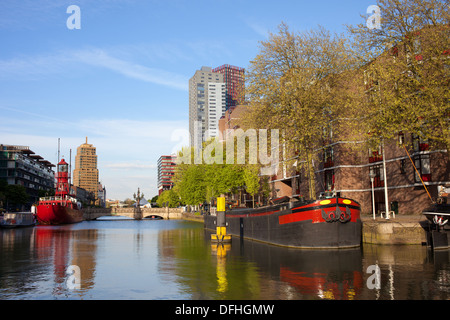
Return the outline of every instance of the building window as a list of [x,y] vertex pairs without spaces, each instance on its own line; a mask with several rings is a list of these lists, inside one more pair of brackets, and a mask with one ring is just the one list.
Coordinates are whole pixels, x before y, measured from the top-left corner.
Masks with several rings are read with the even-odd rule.
[[404,159],[400,160],[400,173],[402,174],[406,174],[406,170],[405,169],[406,165],[406,161],[407,160]]
[[429,149],[429,143],[427,139],[424,139],[420,137],[420,136],[416,134],[412,134],[413,147],[415,152],[424,151],[430,150]]
[[334,190],[334,183],[335,181],[334,170],[325,170],[324,173],[325,187],[325,191],[330,191]]
[[414,157],[414,163],[417,170],[418,171],[414,170],[414,178],[416,183],[420,183],[421,182],[419,177],[417,173],[417,171],[419,172],[420,176],[424,182],[428,182],[431,181],[431,175],[430,156],[428,155],[419,155]]
[[334,162],[333,147],[325,147],[324,150],[323,156],[324,168],[334,167]]
[[374,176],[373,186],[376,187],[383,187],[384,185],[384,178],[383,169],[382,165],[375,165],[369,167],[370,172],[369,176]]
[[383,155],[381,146],[380,146],[376,149],[369,149],[369,163],[371,163],[381,161],[383,160]]

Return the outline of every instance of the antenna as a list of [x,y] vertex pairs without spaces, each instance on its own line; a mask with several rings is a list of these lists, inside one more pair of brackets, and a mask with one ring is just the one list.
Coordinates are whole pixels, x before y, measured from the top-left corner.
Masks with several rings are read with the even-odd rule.
[[59,171],[58,169],[58,165],[60,161],[60,138],[58,138],[58,152],[57,167],[57,171]]
[[71,183],[71,171],[72,173],[71,168],[71,151],[72,151],[70,148],[70,154],[69,169],[69,187]]

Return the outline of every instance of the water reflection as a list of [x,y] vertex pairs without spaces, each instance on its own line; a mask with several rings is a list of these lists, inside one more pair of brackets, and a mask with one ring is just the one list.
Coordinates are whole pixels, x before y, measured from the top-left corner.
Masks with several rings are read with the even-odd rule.
[[238,245],[232,244],[229,254],[231,259],[235,257],[247,263],[252,263],[259,274],[256,279],[268,281],[262,289],[268,291],[260,298],[277,299],[353,299],[359,295],[363,286],[363,280],[361,258],[361,250],[357,249],[345,250],[302,250],[279,247],[251,241],[240,241]]
[[[408,299],[418,300],[429,299],[444,300],[450,298],[449,285],[450,268],[448,251],[434,253],[422,246],[383,246],[365,245],[360,249],[338,250],[329,251],[323,250],[303,250],[284,248],[251,241],[242,241],[235,237],[231,246],[211,245],[207,239],[211,239],[207,231],[204,237],[194,236],[179,230],[167,230],[159,236],[164,248],[174,248],[167,256],[161,257],[160,262],[161,271],[175,276],[175,280],[184,287],[184,292],[190,292],[189,299],[303,299],[373,300]],[[380,270],[380,289],[370,289],[367,284],[372,273],[368,272],[368,266],[377,265]],[[196,264],[186,264],[194,254]],[[184,239],[179,242],[174,239]],[[195,248],[200,249],[195,254]]]
[[[210,244],[210,235],[200,224],[181,221],[95,221],[66,226],[40,226],[33,228],[0,230],[0,299],[217,299],[275,299],[292,300],[327,299],[350,300],[429,299],[444,300],[450,298],[450,274],[449,251],[433,252],[422,246],[385,246],[365,245],[360,249],[325,251],[290,249],[234,238],[231,245]],[[67,268],[71,265],[79,266],[81,273],[80,289],[72,290],[67,287],[68,278]],[[369,289],[367,283],[371,274],[367,272],[368,266],[378,265],[380,272],[380,289]]]
[[43,227],[3,230],[0,234],[1,261],[0,270],[0,286],[2,296],[6,298],[20,294],[21,298],[40,298],[47,299],[67,295],[67,287],[65,282],[67,277],[66,270],[69,265],[78,265],[83,271],[83,280],[81,290],[88,290],[94,286],[94,277],[97,233],[96,229],[84,230],[72,230],[71,226],[61,227],[41,226]]

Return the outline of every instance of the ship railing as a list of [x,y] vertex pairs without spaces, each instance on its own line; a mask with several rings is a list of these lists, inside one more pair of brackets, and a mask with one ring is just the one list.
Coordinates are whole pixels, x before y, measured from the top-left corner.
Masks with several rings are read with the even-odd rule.
[[38,199],[41,201],[70,201],[74,203],[78,202],[77,201],[76,198],[67,195],[65,196],[60,196],[42,197]]

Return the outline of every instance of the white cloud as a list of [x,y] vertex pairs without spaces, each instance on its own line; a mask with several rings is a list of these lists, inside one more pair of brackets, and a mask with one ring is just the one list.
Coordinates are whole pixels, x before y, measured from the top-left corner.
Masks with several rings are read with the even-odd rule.
[[93,49],[91,50],[83,50],[77,51],[71,54],[74,60],[80,62],[98,67],[102,67],[116,72],[131,78],[144,81],[171,87],[181,90],[188,91],[188,79],[185,77],[177,74],[154,68],[150,68],[145,66],[113,57],[101,49]]
[[56,74],[63,74],[71,76],[78,70],[80,66],[88,66],[102,68],[109,70],[122,75],[128,78],[156,84],[173,88],[184,91],[188,91],[188,78],[182,75],[156,68],[152,68],[130,61],[118,58],[113,56],[104,50],[97,48],[92,48],[88,49],[71,51],[63,51],[46,55],[28,56],[21,56],[6,60],[0,60],[0,79],[8,80],[12,78],[27,79],[34,80]]
[[72,162],[73,168],[75,163],[76,148],[86,141],[84,137],[88,136],[88,142],[96,147],[98,158],[99,178],[106,188],[108,197],[124,199],[139,187],[151,196],[157,194],[157,160],[161,155],[170,154],[173,148],[180,141],[174,141],[171,133],[187,128],[187,121],[128,120],[124,119],[104,119],[100,120],[86,119],[72,123],[69,131],[66,123],[65,129],[59,131],[60,136],[56,136],[53,130],[49,131],[45,130],[55,124],[49,119],[42,118],[42,122],[24,119],[16,119],[3,118],[4,122],[0,129],[0,143],[7,144],[27,145],[36,153],[55,164],[57,160],[58,137],[61,138],[61,155],[69,160],[70,148],[72,152]]
[[254,20],[249,18],[245,18],[244,21],[247,25],[249,27],[256,33],[262,36],[267,39],[269,36],[269,29],[265,27],[258,22],[254,21]]
[[157,168],[157,165],[155,164],[144,163],[134,162],[128,162],[126,163],[115,163],[107,164],[103,167],[115,169],[141,169],[153,169]]

